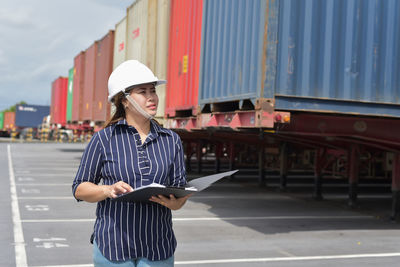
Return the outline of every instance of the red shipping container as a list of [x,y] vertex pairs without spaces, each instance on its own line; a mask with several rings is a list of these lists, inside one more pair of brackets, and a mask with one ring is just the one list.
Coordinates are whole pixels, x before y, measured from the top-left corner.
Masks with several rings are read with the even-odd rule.
[[79,121],[82,121],[82,113],[83,97],[84,75],[85,70],[84,66],[85,62],[85,53],[86,52],[82,51],[74,58],[74,68],[73,91],[73,104],[71,120],[75,123]]
[[95,70],[96,66],[97,50],[98,43],[97,41],[86,50],[85,57],[84,73],[83,94],[82,121],[93,121],[93,104],[95,85]]
[[66,77],[58,77],[52,84],[52,94],[51,98],[52,100],[50,112],[51,118],[51,123],[65,125],[66,123],[66,116],[68,88],[68,78]]
[[4,126],[3,124],[4,129],[8,130],[12,130],[15,126],[15,112],[4,112]]
[[201,36],[203,0],[171,0],[171,7],[170,30],[168,67],[167,78],[166,109],[165,111],[167,116],[172,117],[176,116],[176,111],[190,110],[193,115],[196,114],[196,110],[198,105],[198,94],[199,80],[200,58]]
[[95,86],[93,104],[93,111],[92,120],[96,122],[103,122],[107,120],[110,116],[110,111],[111,109],[110,104],[107,99],[108,97],[108,79],[113,69],[113,60],[114,38],[114,31],[110,30],[102,39],[98,41],[97,46],[97,51],[95,71]]

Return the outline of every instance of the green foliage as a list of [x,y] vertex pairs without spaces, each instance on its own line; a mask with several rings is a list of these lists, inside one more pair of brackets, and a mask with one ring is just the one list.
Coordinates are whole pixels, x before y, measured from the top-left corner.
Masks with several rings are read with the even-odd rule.
[[28,104],[24,101],[21,101],[16,104],[12,106],[7,109],[0,111],[3,112],[15,112],[16,110],[16,105],[21,105]]

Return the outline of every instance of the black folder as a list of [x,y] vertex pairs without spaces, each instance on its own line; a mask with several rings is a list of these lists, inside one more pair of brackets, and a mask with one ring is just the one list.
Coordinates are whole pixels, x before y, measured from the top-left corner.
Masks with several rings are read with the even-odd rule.
[[225,177],[233,174],[239,170],[237,170],[206,176],[192,180],[184,187],[174,187],[166,186],[158,184],[152,184],[134,189],[134,191],[124,194],[118,196],[113,200],[128,202],[149,202],[149,200],[152,196],[163,195],[168,197],[172,194],[177,198],[179,198],[191,194],[202,191],[208,187],[213,183]]

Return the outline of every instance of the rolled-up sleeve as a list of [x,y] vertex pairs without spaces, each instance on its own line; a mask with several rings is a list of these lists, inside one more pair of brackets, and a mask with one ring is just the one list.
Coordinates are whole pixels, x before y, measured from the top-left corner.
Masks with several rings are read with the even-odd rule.
[[99,137],[96,133],[87,146],[84,152],[75,178],[72,185],[72,192],[74,197],[79,201],[81,201],[75,197],[75,193],[77,188],[81,183],[86,182],[90,182],[95,184],[99,183],[101,178],[102,154],[101,144],[99,138]]
[[186,180],[186,174],[184,158],[184,153],[182,143],[180,138],[177,134],[173,134],[176,139],[175,146],[175,156],[173,165],[171,169],[170,176],[170,185],[173,186],[182,186],[186,185],[187,181]]

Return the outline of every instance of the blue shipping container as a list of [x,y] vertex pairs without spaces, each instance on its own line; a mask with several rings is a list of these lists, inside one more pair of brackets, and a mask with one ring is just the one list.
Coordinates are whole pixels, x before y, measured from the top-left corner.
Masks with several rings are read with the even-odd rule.
[[400,28],[400,0],[323,0],[290,0],[220,1],[204,0],[204,16],[202,33],[201,78],[199,92],[199,103],[204,104],[238,100],[264,98],[273,99],[276,109],[284,110],[344,113],[400,117]]
[[28,127],[37,128],[42,122],[44,117],[49,115],[50,113],[50,107],[48,106],[32,105],[17,105],[16,108],[16,114],[15,123],[17,127],[23,127],[21,128]]

